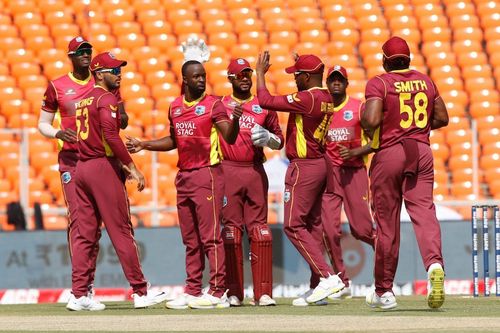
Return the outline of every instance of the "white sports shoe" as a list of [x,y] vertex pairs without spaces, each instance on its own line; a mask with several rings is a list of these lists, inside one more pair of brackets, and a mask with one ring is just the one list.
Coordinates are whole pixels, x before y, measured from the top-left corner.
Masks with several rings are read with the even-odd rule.
[[177,310],[181,310],[188,309],[188,303],[192,300],[196,298],[197,297],[189,294],[183,293],[178,296],[174,299],[166,302],[166,308],[171,309]]
[[276,305],[276,301],[268,295],[267,294],[263,294],[260,298],[258,302],[255,302],[255,300],[253,298],[250,302],[251,305],[256,306],[274,306]]
[[343,289],[337,292],[332,294],[329,296],[328,297],[329,300],[336,301],[348,298],[352,298],[352,292],[351,283],[350,286]]
[[330,295],[339,291],[343,289],[345,286],[342,280],[336,275],[331,275],[327,278],[320,278],[320,282],[317,287],[313,290],[312,294],[305,298],[308,303],[313,303],[326,298]]
[[105,305],[88,297],[89,296],[81,296],[80,298],[76,298],[72,293],[71,295],[68,302],[66,306],[67,309],[73,311],[101,311],[105,309]]
[[220,297],[213,296],[208,293],[204,293],[204,294],[198,297],[193,298],[192,300],[188,302],[188,307],[195,309],[212,309],[217,308],[215,309],[229,308],[230,304],[227,297],[227,291]]
[[[309,306],[309,304],[306,300],[306,298],[310,296],[313,292],[313,289],[309,289],[309,290],[302,294],[297,298],[292,301],[292,305],[295,306]],[[314,305],[321,306],[326,305],[329,303],[327,301],[323,299],[313,303]]]
[[150,290],[148,293],[144,295],[140,296],[136,294],[132,294],[132,297],[134,301],[134,308],[138,309],[142,308],[146,308],[150,306],[155,305],[164,301],[167,300],[168,296],[165,292],[161,292],[153,294]]
[[236,296],[233,295],[228,297],[228,301],[230,305],[230,306],[237,307],[241,306],[242,305],[242,301]]
[[389,291],[385,292],[382,296],[378,296],[375,291],[376,290],[374,290],[367,293],[365,300],[367,305],[371,307],[372,308],[380,308],[386,310],[395,308],[397,305],[396,299],[393,293]]
[[428,275],[427,299],[429,308],[439,308],[443,305],[445,298],[444,281],[445,273],[440,263],[434,263],[429,268]]

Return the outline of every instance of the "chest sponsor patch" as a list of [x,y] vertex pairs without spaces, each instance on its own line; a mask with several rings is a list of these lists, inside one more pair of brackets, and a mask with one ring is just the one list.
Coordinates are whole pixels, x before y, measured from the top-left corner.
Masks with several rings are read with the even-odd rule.
[[71,88],[65,91],[65,95],[75,95],[76,93],[77,92],[73,89]]
[[204,114],[205,114],[206,108],[205,110],[205,106],[201,105],[200,107],[200,105],[195,107],[195,115],[200,116]]
[[262,108],[258,105],[252,105],[252,112],[256,113],[257,114],[261,114],[262,112]]
[[350,121],[354,118],[353,113],[354,112],[350,110],[346,110],[345,112],[344,110],[343,119],[346,121]]

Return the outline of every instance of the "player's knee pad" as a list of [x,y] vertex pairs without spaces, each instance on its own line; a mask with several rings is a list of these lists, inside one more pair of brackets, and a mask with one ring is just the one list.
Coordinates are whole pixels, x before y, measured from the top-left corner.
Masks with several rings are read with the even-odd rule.
[[228,296],[236,296],[241,300],[243,300],[243,263],[242,240],[242,232],[239,228],[229,225],[225,225],[222,231],[222,236],[224,245],[225,253],[226,277],[226,287],[229,289]]
[[271,231],[267,225],[260,225],[255,227],[254,227],[250,236],[251,263],[254,289],[254,297],[257,302],[262,295],[266,294],[272,297],[272,286],[273,282],[272,277],[272,235]]

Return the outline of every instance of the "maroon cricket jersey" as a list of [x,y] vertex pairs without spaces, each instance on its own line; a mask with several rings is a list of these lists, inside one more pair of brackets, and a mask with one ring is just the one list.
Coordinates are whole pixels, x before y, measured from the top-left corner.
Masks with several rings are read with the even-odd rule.
[[429,135],[431,128],[431,120],[433,116],[434,104],[435,100],[440,98],[438,90],[431,79],[426,75],[414,70],[407,69],[394,71],[376,76],[368,81],[366,86],[365,97],[367,101],[374,98],[383,100],[383,109],[384,117],[380,128],[375,131],[371,146],[376,149],[382,149],[393,145],[401,141],[402,139],[411,138],[424,143],[429,144]]
[[[243,113],[239,120],[239,134],[235,143],[231,145],[226,142],[222,139],[219,140],[221,145],[224,160],[243,162],[248,162],[263,163],[265,159],[263,148],[253,145],[251,137],[251,129],[257,124],[267,129],[276,135],[284,142],[283,134],[279,125],[278,118],[276,112],[263,109],[259,104],[258,97],[254,96],[249,100],[244,102],[243,106]],[[235,107],[243,102],[231,96],[224,96],[221,100],[226,109],[227,114],[230,118]]]
[[362,156],[344,161],[340,155],[338,144],[340,144],[350,149],[361,147],[363,145],[362,132],[360,121],[363,103],[359,100],[348,96],[346,98],[338,107],[334,107],[334,113],[326,137],[326,147],[327,153],[334,166],[361,167],[365,164]]
[[191,170],[218,164],[221,160],[220,144],[217,131],[215,124],[221,122],[230,120],[223,105],[219,99],[210,95],[205,95],[193,102],[184,102],[184,94],[174,100],[171,105],[169,111],[170,127],[171,136],[175,138],[179,157],[177,166],[182,170]]
[[115,157],[125,165],[131,163],[132,159],[119,135],[120,127],[120,117],[118,107],[118,101],[115,95],[97,84],[83,99],[75,102],[74,107],[76,115],[76,128],[78,141],[79,159],[83,161],[104,157]]
[[286,139],[286,154],[288,159],[291,160],[299,158],[304,159],[312,159],[324,156],[325,150],[324,144],[326,132],[329,127],[334,107],[331,96],[326,88],[316,87],[284,96],[271,96],[267,88],[263,87],[258,90],[259,103],[262,107],[271,110],[286,112],[290,113],[287,124]]

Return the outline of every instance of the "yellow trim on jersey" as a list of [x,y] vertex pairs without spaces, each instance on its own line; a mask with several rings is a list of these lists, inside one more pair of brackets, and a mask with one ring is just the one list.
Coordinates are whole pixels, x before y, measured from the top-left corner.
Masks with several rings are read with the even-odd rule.
[[378,149],[380,146],[380,127],[377,127],[374,132],[373,137],[371,144],[371,148],[376,149]]
[[336,108],[334,105],[334,112],[338,112],[339,111],[347,104],[349,100],[349,96],[347,94],[346,97],[344,101],[338,106]]
[[214,165],[219,163],[221,159],[220,157],[219,150],[219,138],[217,130],[215,126],[212,126],[211,130],[210,139],[210,165]]
[[388,72],[391,73],[405,73],[411,71],[410,67],[409,69],[408,67],[407,69],[395,70]]
[[303,124],[303,120],[302,115],[298,114],[297,113],[295,118],[296,132],[296,145],[297,153],[299,158],[306,158],[307,154],[307,141],[304,134]]
[[[369,143],[369,139],[363,129],[361,127],[361,147],[363,147],[365,146]],[[364,154],[366,155],[363,155],[363,161],[365,165],[368,163],[368,154]]]
[[101,134],[102,141],[105,151],[105,153],[107,157],[111,157],[114,156],[113,150],[111,149],[109,145],[105,139],[103,134]]
[[251,97],[248,97],[250,98],[244,100],[236,98],[232,93],[230,97],[234,100],[238,102],[239,104],[243,104],[249,102],[254,99],[255,95],[251,95]]
[[193,101],[189,102],[185,100],[185,96],[183,96],[183,104],[188,107],[194,106],[196,104],[200,102],[206,95],[206,93],[203,93],[199,98]]
[[75,77],[72,72],[70,72],[68,73],[68,77],[74,82],[80,85],[85,85],[89,82],[92,77],[92,76],[89,70],[89,76],[84,80],[80,80]]

